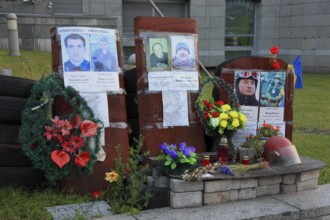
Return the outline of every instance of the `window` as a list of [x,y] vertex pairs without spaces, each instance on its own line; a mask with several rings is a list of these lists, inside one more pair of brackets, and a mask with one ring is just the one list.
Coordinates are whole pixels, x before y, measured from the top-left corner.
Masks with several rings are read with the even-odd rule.
[[255,35],[254,37],[255,17],[255,2],[250,0],[226,0],[225,38],[225,59],[227,60],[236,57],[249,55],[253,55]]
[[[130,56],[136,52],[133,48],[134,42],[134,18],[138,16],[159,16],[157,12],[153,8],[151,4],[147,1],[143,0],[123,0],[123,32],[124,38],[128,38],[132,40],[130,42],[124,42],[123,46],[124,60],[124,64],[127,64],[127,61]],[[160,1],[158,0],[154,0],[155,4],[166,17],[175,17],[188,18],[188,0],[164,0]]]
[[83,0],[57,0],[53,2],[54,7],[53,5],[54,14],[78,15],[82,15],[83,13]]

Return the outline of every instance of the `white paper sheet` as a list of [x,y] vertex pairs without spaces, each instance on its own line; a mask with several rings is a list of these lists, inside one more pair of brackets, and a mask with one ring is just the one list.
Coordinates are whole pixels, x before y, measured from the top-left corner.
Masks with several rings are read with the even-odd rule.
[[105,92],[100,92],[98,93],[80,93],[81,96],[85,99],[89,106],[93,111],[96,118],[97,118],[103,122],[104,127],[109,127],[109,115],[108,108],[107,93]]
[[188,107],[187,96],[187,92],[185,91],[163,91],[162,93],[163,109],[163,120],[164,126],[188,126],[189,124]]
[[152,91],[177,90],[184,90],[182,91],[191,90],[198,90],[199,88],[198,73],[197,71],[187,72],[174,72],[164,71],[162,72],[149,72],[148,75],[149,90]]

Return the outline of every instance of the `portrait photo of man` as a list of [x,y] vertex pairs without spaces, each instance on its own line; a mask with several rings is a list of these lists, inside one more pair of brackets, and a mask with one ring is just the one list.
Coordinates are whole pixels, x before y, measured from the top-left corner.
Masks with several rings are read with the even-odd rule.
[[164,67],[168,66],[168,53],[163,51],[163,47],[162,44],[158,43],[154,43],[152,46],[152,50],[153,52],[150,56],[150,61],[151,67]]
[[147,55],[147,62],[150,68],[155,70],[160,69],[167,69],[169,68],[169,64],[168,41],[169,43],[168,38],[149,37],[151,38],[148,38]]
[[65,72],[74,71],[89,71],[91,70],[90,63],[85,57],[86,53],[86,40],[82,35],[78,34],[68,34],[64,39],[65,50],[68,58],[68,60],[64,62],[64,70]]
[[[114,71],[118,71],[118,62],[116,54],[116,43],[114,39],[112,40],[109,38],[105,36],[104,36],[99,39],[95,49],[93,50],[92,57],[92,70],[97,72]],[[112,41],[112,46],[110,49],[110,42]]]
[[180,39],[173,38],[173,40],[172,44],[174,44],[174,46],[172,50],[173,51],[172,60],[172,65],[173,69],[185,70],[186,69],[190,70],[192,69],[196,69],[195,51],[194,44],[194,38]]
[[234,87],[235,93],[238,99],[241,106],[258,106],[259,104],[259,99],[258,101],[259,95],[258,85],[259,77],[259,72],[253,71],[237,71],[235,74],[235,80]]

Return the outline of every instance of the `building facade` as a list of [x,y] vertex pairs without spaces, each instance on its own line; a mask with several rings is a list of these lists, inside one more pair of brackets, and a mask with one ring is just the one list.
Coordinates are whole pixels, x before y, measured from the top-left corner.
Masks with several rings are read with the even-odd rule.
[[[166,17],[183,17],[196,19],[198,23],[198,36],[199,58],[205,67],[214,67],[229,58],[245,55],[255,55],[268,56],[270,47],[277,44],[280,48],[279,58],[283,59],[290,63],[300,54],[305,72],[330,73],[330,0],[198,0],[153,0]],[[33,50],[50,51],[50,28],[57,26],[87,26],[118,29],[120,33],[123,58],[125,63],[134,51],[133,21],[135,16],[159,16],[156,11],[147,0],[58,0],[54,1],[48,0],[0,0],[0,49],[8,49],[7,28],[7,21],[6,16],[10,13],[15,13],[18,18],[18,24],[20,43],[20,48],[24,50]]]

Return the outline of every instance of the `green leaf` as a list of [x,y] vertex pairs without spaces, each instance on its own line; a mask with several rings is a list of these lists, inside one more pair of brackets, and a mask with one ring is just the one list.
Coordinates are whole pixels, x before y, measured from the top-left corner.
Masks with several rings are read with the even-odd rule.
[[176,168],[176,166],[177,166],[175,162],[174,161],[171,165],[171,168],[172,170]]
[[168,160],[165,162],[166,167],[167,166],[170,165],[172,162]]

